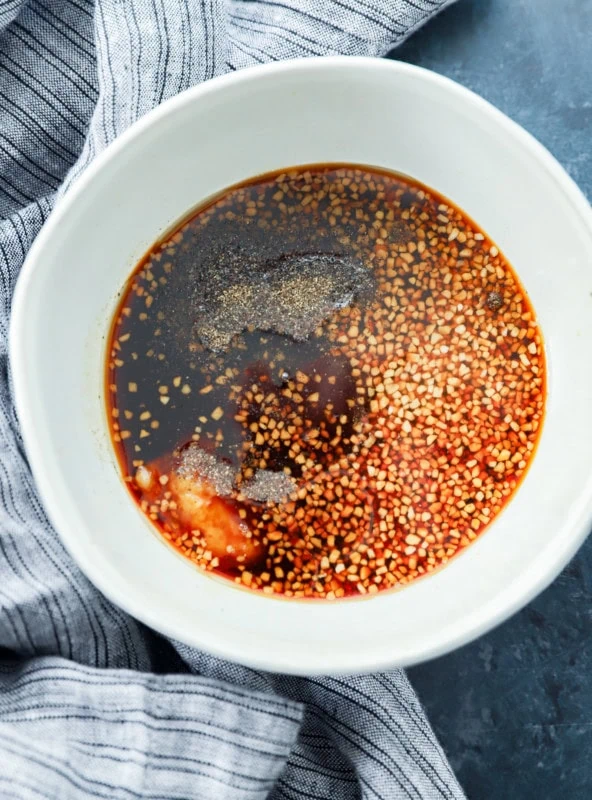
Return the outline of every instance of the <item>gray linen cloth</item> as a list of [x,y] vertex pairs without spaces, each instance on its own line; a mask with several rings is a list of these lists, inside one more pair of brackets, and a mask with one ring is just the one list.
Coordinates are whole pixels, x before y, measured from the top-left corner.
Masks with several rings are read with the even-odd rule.
[[7,332],[12,291],[28,249],[58,197],[94,157],[140,115],[183,89],[227,71],[280,58],[329,54],[383,55],[451,0],[74,0],[0,0],[0,799],[163,798],[170,800],[245,798],[343,800],[462,798],[462,793],[403,671],[351,678],[298,678],[260,674],[162,639],[108,602],[79,572],[48,523],[29,473],[12,401],[7,356]]

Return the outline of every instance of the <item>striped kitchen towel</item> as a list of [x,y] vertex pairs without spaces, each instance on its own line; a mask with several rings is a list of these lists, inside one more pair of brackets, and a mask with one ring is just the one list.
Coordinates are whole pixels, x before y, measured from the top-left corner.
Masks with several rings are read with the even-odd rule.
[[327,800],[462,798],[462,793],[403,671],[350,678],[297,678],[257,673],[162,639],[109,603],[78,571],[46,519],[29,472],[12,403],[7,354],[7,332],[12,292],[21,264],[56,199],[96,155],[137,118],[163,100],[192,85],[231,70],[276,59],[327,54],[383,55],[452,0],[0,0],[0,799],[71,798],[210,800],[272,798]]

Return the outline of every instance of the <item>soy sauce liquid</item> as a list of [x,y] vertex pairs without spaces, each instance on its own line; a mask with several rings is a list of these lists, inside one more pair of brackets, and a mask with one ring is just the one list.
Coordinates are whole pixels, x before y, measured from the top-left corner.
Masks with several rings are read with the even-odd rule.
[[[166,538],[195,563],[250,587],[294,597],[339,597],[391,588],[434,570],[462,549],[488,525],[515,490],[533,454],[544,412],[544,353],[533,310],[515,274],[494,245],[468,217],[431,190],[398,175],[361,167],[324,165],[271,174],[233,188],[196,211],[147,253],[125,287],[112,329],[106,375],[108,412],[115,446],[129,490]],[[195,535],[179,516],[168,479],[194,448],[216,463],[210,482],[219,486],[220,509],[253,533],[256,554],[239,558],[224,553],[212,560],[211,544]],[[165,482],[145,492],[133,476],[146,465]],[[281,475],[285,489],[272,482]]]
[[[351,414],[346,401],[356,396],[349,363],[333,351],[335,344],[320,332],[299,340],[267,330],[245,330],[218,354],[203,345],[197,326],[211,295],[236,282],[266,284],[266,276],[303,257],[310,259],[311,281],[329,257],[358,257],[359,246],[350,247],[360,229],[355,219],[339,229],[318,222],[331,205],[329,190],[313,214],[295,201],[284,210],[271,200],[277,189],[275,176],[249,184],[200,211],[181,225],[177,232],[146,255],[124,294],[112,337],[115,346],[107,378],[111,407],[117,407],[119,428],[130,433],[117,448],[125,472],[132,475],[137,464],[161,459],[196,438],[196,427],[200,429],[198,439],[240,468],[238,453],[243,442],[243,426],[234,422],[237,393],[228,387],[244,387],[257,383],[261,390],[276,392],[280,406],[289,404],[279,391],[299,372],[323,378],[314,384],[322,399],[309,416],[312,423],[320,421],[328,404],[336,417],[347,414],[354,420],[361,410]],[[326,168],[308,184],[304,174],[301,182],[313,192],[330,186],[334,169]],[[268,464],[272,470],[290,466],[298,473],[297,465],[289,464],[281,447]],[[362,296],[373,284],[369,275],[363,286],[354,274],[352,285]],[[249,414],[252,423],[258,416],[257,402],[252,402]],[[217,408],[223,409],[222,422],[211,418]],[[333,270],[339,279],[340,260]],[[256,215],[244,215],[254,207]],[[361,246],[371,238],[362,236]]]

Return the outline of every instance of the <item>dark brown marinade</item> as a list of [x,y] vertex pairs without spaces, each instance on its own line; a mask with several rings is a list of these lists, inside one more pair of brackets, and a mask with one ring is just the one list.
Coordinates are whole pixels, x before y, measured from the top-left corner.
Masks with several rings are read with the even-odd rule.
[[319,164],[268,175],[230,189],[200,208],[148,252],[126,285],[112,327],[106,375],[108,414],[121,469],[131,493],[166,539],[197,565],[257,590],[294,597],[337,597],[375,592],[403,584],[444,564],[480,534],[514,492],[534,452],[544,413],[545,365],[541,335],[530,302],[506,259],[471,219],[437,193],[402,176],[364,167]]

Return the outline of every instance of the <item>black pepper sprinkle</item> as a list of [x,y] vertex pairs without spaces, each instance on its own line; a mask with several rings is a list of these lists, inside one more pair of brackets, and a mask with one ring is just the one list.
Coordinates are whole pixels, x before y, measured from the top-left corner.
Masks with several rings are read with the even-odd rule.
[[500,292],[496,291],[490,291],[487,296],[486,303],[487,307],[491,310],[498,310],[503,304],[503,298]]

